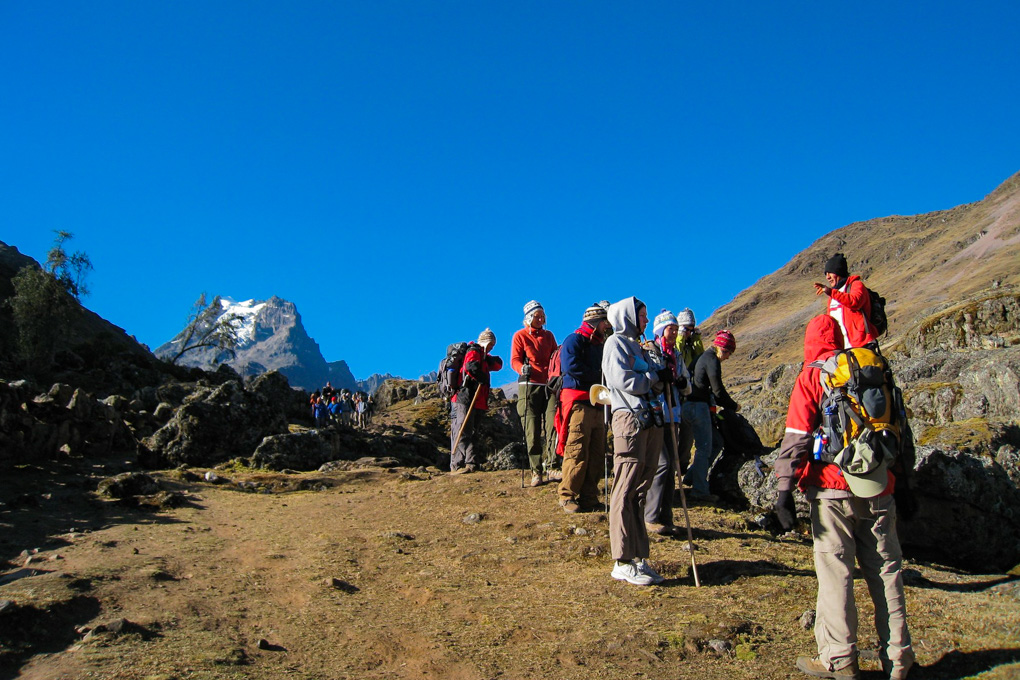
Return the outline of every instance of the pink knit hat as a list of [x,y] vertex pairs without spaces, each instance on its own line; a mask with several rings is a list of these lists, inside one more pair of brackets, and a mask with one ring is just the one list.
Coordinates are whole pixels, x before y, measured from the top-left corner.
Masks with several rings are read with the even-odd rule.
[[731,331],[727,330],[720,330],[716,335],[713,341],[713,345],[732,353],[735,350],[736,344],[735,338]]

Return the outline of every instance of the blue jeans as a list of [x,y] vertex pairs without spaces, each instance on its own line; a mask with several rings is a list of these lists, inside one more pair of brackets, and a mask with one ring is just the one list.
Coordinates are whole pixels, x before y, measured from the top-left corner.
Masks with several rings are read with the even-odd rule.
[[704,402],[688,401],[683,404],[683,419],[691,425],[693,435],[695,452],[691,463],[684,480],[692,486],[695,492],[703,494],[709,494],[708,475],[713,462],[722,449],[722,440],[718,432],[713,425],[709,404]]

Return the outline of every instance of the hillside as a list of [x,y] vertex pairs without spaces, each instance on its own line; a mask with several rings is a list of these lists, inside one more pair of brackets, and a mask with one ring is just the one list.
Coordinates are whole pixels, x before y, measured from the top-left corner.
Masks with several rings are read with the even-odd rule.
[[[746,406],[760,409],[750,416],[767,440],[776,443],[781,435],[781,421],[790,386],[802,360],[803,332],[810,317],[825,311],[826,298],[815,297],[811,283],[823,280],[824,261],[835,252],[845,252],[853,274],[861,275],[867,285],[886,296],[890,332],[880,340],[884,352],[896,363],[909,356],[932,321],[956,305],[999,298],[1007,308],[1013,306],[1020,279],[1020,173],[1011,177],[981,201],[943,211],[913,216],[893,216],[851,224],[821,237],[780,269],[756,282],[701,323],[707,341],[719,328],[732,328],[738,340],[738,350],[724,368],[724,374]],[[1020,320],[1004,317],[1004,328],[988,329],[986,335],[1012,337],[1020,334]],[[939,350],[939,341],[926,343],[929,351]],[[983,349],[978,347],[954,347],[959,351]]]

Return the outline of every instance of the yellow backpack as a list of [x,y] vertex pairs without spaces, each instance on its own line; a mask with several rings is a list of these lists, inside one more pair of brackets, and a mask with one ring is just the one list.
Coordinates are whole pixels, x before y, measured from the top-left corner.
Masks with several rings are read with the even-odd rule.
[[884,357],[869,348],[850,348],[836,353],[821,364],[820,379],[825,392],[822,404],[822,436],[824,445],[818,458],[830,463],[845,449],[863,436],[888,464],[892,465],[901,448],[901,438],[905,415],[901,392],[895,384],[892,374]]

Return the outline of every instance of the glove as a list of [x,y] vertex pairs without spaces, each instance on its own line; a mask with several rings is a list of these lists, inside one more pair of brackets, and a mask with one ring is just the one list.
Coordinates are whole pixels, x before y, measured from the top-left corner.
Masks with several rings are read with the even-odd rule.
[[893,495],[896,506],[898,515],[905,520],[909,521],[915,516],[918,508],[918,503],[916,497],[914,496],[905,476],[896,477]]
[[532,368],[531,365],[526,363],[522,367],[521,373],[521,377],[526,381],[529,379],[532,372]]
[[677,389],[681,391],[685,390],[688,384],[688,381],[686,377],[681,375],[675,379],[674,384],[676,385]]
[[788,531],[792,530],[796,522],[796,509],[792,493],[792,491],[780,491],[775,504],[774,510],[777,520],[784,531]]
[[667,385],[672,384],[674,380],[673,371],[669,368],[664,368],[657,371],[658,380]]

